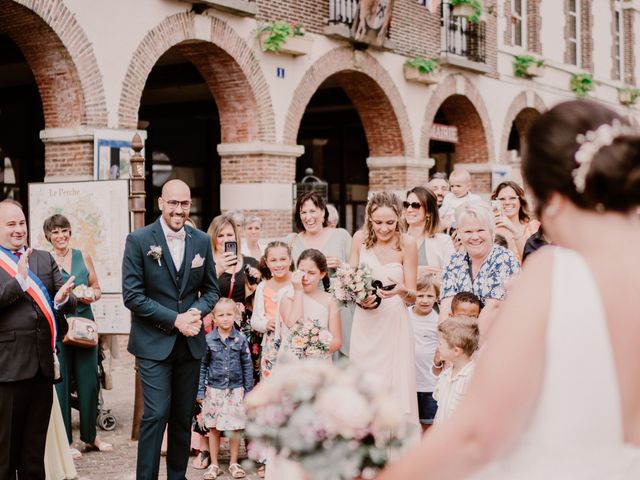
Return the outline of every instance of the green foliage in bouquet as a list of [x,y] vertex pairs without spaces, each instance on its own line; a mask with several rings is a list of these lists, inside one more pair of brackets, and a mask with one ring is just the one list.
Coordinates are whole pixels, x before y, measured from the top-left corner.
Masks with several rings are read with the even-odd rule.
[[625,87],[619,89],[619,97],[622,103],[626,105],[634,105],[640,96],[640,89],[633,87],[629,86]]
[[450,0],[449,4],[452,6],[467,5],[473,9],[473,14],[466,19],[471,23],[480,23],[483,10],[483,4],[482,0]]
[[285,21],[278,20],[278,21],[264,23],[259,26],[258,33],[261,37],[263,33],[267,33],[262,40],[262,50],[268,52],[275,52],[279,51],[282,45],[289,37],[296,36],[302,36],[305,32],[304,28],[298,24],[291,24]]
[[434,72],[439,69],[439,64],[437,60],[433,59],[428,59],[418,56],[407,60],[406,60],[404,64],[405,65],[419,70],[420,73],[424,73],[426,74]]
[[582,72],[580,73],[575,73],[571,75],[570,84],[570,89],[579,97],[585,97],[589,92],[593,90],[594,86],[593,78],[591,73],[586,72]]

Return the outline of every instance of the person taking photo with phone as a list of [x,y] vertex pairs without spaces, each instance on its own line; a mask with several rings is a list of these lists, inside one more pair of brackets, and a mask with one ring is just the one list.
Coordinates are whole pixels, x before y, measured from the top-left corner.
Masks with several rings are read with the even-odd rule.
[[239,329],[248,339],[252,356],[254,380],[258,382],[260,374],[260,347],[262,339],[262,335],[252,330],[249,322],[254,290],[261,279],[261,273],[257,268],[258,264],[255,259],[241,254],[242,248],[238,227],[230,215],[219,215],[213,219],[207,231],[211,240],[217,278],[220,290],[220,296],[230,298],[238,304],[241,311]]

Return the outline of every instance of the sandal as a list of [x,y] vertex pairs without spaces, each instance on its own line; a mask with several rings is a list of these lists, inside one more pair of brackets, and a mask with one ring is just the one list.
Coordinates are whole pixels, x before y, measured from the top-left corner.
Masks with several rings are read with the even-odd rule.
[[237,479],[239,478],[243,478],[247,475],[246,474],[245,470],[242,468],[240,464],[236,463],[229,465],[229,472],[232,476],[232,477]]
[[211,464],[203,476],[203,480],[214,480],[222,473],[221,470],[218,465],[215,464]]
[[73,460],[79,460],[81,457],[82,459],[82,453],[77,449],[73,447],[70,447],[70,451],[71,457]]
[[195,469],[206,469],[211,464],[211,459],[210,455],[208,451],[200,451],[192,463],[192,467]]
[[94,450],[102,452],[109,452],[113,451],[113,447],[110,443],[103,441],[100,440],[96,443],[95,439],[93,444],[87,444],[87,450]]

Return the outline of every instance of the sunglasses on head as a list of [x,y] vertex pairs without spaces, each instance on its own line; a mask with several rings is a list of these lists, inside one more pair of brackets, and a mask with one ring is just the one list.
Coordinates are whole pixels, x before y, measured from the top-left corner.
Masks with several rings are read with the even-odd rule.
[[420,209],[422,206],[420,202],[413,202],[403,201],[403,207],[404,209],[408,209],[410,207],[414,209]]

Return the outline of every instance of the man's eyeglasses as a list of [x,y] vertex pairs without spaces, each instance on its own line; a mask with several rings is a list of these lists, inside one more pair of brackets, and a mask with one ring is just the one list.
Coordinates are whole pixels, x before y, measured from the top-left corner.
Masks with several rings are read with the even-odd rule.
[[410,207],[417,210],[418,208],[419,210],[422,206],[420,202],[413,202],[403,201],[403,207],[404,209],[408,209]]
[[170,208],[173,209],[177,208],[179,204],[183,210],[184,210],[188,209],[191,205],[191,200],[178,201],[176,200],[165,200],[163,199],[165,204]]

